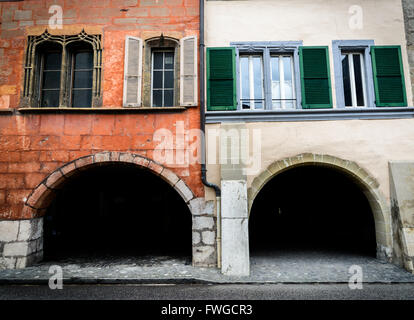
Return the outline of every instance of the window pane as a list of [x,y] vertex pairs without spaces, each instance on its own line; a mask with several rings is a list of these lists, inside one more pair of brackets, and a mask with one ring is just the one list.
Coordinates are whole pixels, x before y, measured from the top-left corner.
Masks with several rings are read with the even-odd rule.
[[355,78],[356,92],[357,102],[357,106],[363,106],[365,105],[364,100],[363,83],[362,74],[362,66],[361,61],[362,55],[358,54],[354,54],[353,56],[354,68]]
[[92,90],[85,90],[73,89],[72,94],[72,107],[79,108],[90,108],[91,106],[91,102]]
[[46,71],[44,72],[43,73],[43,80],[42,89],[59,89],[60,87],[60,71]]
[[167,107],[172,107],[174,105],[173,100],[173,90],[165,90],[164,93],[164,106]]
[[164,68],[167,69],[173,69],[174,65],[174,53],[172,52],[165,52],[164,63]]
[[93,53],[91,52],[77,52],[75,56],[75,69],[92,69],[93,67]]
[[165,76],[164,83],[164,88],[174,88],[174,72],[172,71],[165,71],[164,76]]
[[348,55],[346,54],[342,56],[342,61],[343,81],[344,92],[345,102],[345,106],[352,106],[352,97],[350,80],[349,63]]
[[58,90],[45,90],[47,91],[42,91],[41,106],[42,107],[59,107],[59,95],[60,91]]
[[249,78],[249,61],[248,57],[241,57],[240,60],[240,64],[241,84],[242,90],[241,95],[241,99],[250,99],[250,95]]
[[44,55],[44,70],[60,70],[61,68],[61,53],[59,52],[55,52],[57,53],[48,53]]
[[91,88],[92,86],[92,71],[75,71],[74,74],[74,80],[73,87],[76,88]]
[[285,104],[286,108],[293,108],[295,102],[291,100],[294,99],[293,83],[292,64],[291,57],[283,57],[284,75],[284,82],[285,100]]
[[[253,57],[253,64],[254,84],[254,98],[257,99],[263,99],[263,84],[262,63],[262,58],[260,57]],[[255,101],[255,108],[258,109],[263,108],[263,101]]]
[[153,90],[153,106],[156,107],[162,107],[162,97],[163,91],[161,90]]
[[154,71],[153,74],[153,88],[162,88],[163,86],[163,72],[161,71]]
[[280,101],[274,101],[275,99],[279,99],[281,98],[280,89],[280,80],[279,61],[279,57],[271,57],[271,62],[272,88],[272,105],[273,109],[282,107]]
[[154,69],[162,69],[163,67],[163,53],[161,52],[154,52]]

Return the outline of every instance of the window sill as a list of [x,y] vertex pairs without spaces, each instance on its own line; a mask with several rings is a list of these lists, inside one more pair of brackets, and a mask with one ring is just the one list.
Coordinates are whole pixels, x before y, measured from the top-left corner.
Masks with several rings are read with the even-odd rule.
[[288,121],[313,121],[336,120],[374,119],[387,119],[410,118],[414,118],[414,107],[394,107],[390,108],[376,107],[378,108],[352,109],[347,108],[329,109],[315,109],[293,110],[270,110],[262,111],[251,110],[235,111],[206,111],[206,123],[235,122],[245,121],[246,122],[254,122],[273,121],[277,122]]
[[0,114],[12,114],[14,113],[14,109],[8,108],[0,108]]
[[180,112],[188,109],[185,107],[165,107],[161,108],[145,107],[121,107],[117,108],[21,108],[17,109],[19,113],[26,114],[34,114],[53,113],[60,114],[64,113],[97,114],[113,114],[136,113],[143,113],[158,112],[165,113],[176,112]]

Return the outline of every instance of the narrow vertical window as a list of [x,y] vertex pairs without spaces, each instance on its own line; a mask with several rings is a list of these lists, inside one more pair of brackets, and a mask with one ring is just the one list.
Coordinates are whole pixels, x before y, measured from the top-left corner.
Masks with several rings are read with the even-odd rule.
[[272,55],[270,59],[271,67],[271,79],[272,101],[272,108],[275,109],[295,108],[296,104],[296,100],[294,82],[294,69],[292,56],[280,55]]
[[365,71],[363,55],[360,53],[347,53],[343,52],[341,58],[342,58],[343,80],[345,103],[345,107],[366,107],[366,97]]
[[92,89],[93,67],[93,52],[88,50],[78,50],[73,53],[71,57],[72,61],[71,78],[72,79],[71,102],[72,107],[87,108],[91,107],[92,97]]
[[240,74],[241,96],[241,103],[242,109],[264,109],[264,88],[263,65],[263,61],[262,56],[256,55],[244,55],[240,57]]
[[152,107],[170,107],[174,106],[174,51],[170,50],[166,51],[153,51],[152,58]]
[[39,93],[39,107],[59,107],[60,87],[62,56],[61,50],[55,50],[51,51],[44,51],[40,56],[40,70]]

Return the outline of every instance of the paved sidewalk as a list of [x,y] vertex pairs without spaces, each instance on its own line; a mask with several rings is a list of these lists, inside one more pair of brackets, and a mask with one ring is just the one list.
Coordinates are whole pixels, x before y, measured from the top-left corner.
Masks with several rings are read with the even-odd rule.
[[222,275],[218,269],[192,267],[188,260],[166,257],[146,257],[138,259],[129,258],[97,259],[82,260],[76,259],[57,262],[42,263],[32,267],[18,270],[0,270],[0,284],[21,283],[29,284],[46,283],[51,275],[48,271],[51,265],[60,265],[63,270],[64,283],[114,283],[217,283],[221,284],[230,283],[348,283],[350,277],[349,268],[353,265],[361,266],[363,273],[363,283],[414,283],[414,275],[396,266],[368,257],[312,252],[290,253],[251,257],[251,275],[247,277],[230,277]]

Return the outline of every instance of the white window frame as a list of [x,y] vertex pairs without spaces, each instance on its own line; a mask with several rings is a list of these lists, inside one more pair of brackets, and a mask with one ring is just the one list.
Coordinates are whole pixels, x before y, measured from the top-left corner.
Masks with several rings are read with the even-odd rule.
[[[154,107],[153,102],[153,91],[154,71],[154,53],[157,52],[163,52],[163,68],[161,69],[156,69],[156,71],[162,71],[163,73],[163,80],[162,89],[154,89],[157,90],[165,91],[164,82],[164,72],[167,71],[173,71],[174,73],[174,80],[176,76],[175,61],[176,57],[175,56],[175,51],[174,49],[168,50],[170,49],[165,49],[163,50],[153,50],[151,53],[151,89],[150,94],[151,107]],[[164,60],[165,52],[168,52],[173,53],[173,69],[164,69]],[[175,94],[176,96],[175,87],[175,79],[173,82],[173,107],[175,103]],[[160,107],[164,108],[164,93],[163,91],[162,98],[162,106]]]
[[291,70],[292,78],[292,83],[293,97],[292,101],[293,103],[293,107],[288,109],[296,109],[296,102],[297,104],[296,98],[295,75],[294,65],[293,60],[293,54],[282,54],[270,53],[270,60],[269,69],[271,85],[273,81],[272,76],[273,75],[272,68],[271,57],[279,57],[279,80],[280,84],[279,86],[280,92],[280,96],[281,108],[273,108],[273,92],[271,86],[271,97],[272,97],[271,101],[272,109],[275,110],[282,109],[286,109],[285,91],[284,75],[284,68],[283,57],[289,57],[290,59]]
[[[349,72],[350,78],[351,94],[352,102],[352,106],[345,105],[346,108],[367,108],[367,88],[365,70],[365,58],[363,53],[354,51],[341,51],[341,55],[347,55],[348,57]],[[354,58],[353,60],[354,55],[359,55],[361,63],[361,73],[363,92],[364,106],[357,106],[356,85],[355,77]],[[342,82],[343,80],[343,73],[342,75]]]
[[[244,110],[264,110],[266,107],[266,102],[264,88],[265,84],[264,77],[264,60],[262,54],[240,54],[239,64],[241,63],[242,57],[248,57],[249,71],[249,81],[250,97],[249,101],[250,105],[250,109],[244,109],[241,102],[241,108]],[[262,109],[255,109],[255,102],[260,99],[255,99],[254,77],[254,73],[253,60],[254,57],[258,57],[261,59],[262,93],[262,102],[263,106]],[[241,98],[243,92],[242,89],[242,81],[243,75],[241,69],[239,65],[240,71],[240,80],[239,78],[240,86],[240,102],[247,99]]]

